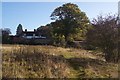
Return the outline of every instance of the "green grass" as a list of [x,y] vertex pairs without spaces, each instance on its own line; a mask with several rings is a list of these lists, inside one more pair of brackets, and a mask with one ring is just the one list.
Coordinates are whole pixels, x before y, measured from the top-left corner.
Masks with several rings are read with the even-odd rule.
[[[94,51],[89,51],[81,49],[69,48],[65,48],[50,46],[35,46],[29,45],[31,46],[25,45],[3,45],[2,50],[2,56],[3,54],[2,61],[2,72],[3,70],[2,76],[5,78],[110,78],[108,77],[115,78],[119,76],[117,76],[118,70],[118,65],[113,63],[109,63],[105,62],[103,57],[99,56],[102,54],[99,52],[94,53]],[[97,55],[98,54],[100,55]]]

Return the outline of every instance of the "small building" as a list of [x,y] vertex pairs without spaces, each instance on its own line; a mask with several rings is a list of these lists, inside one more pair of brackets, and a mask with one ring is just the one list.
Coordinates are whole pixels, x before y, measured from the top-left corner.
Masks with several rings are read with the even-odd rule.
[[11,36],[11,37],[13,41],[13,43],[24,44],[50,44],[51,43],[51,39],[45,36],[43,32],[42,34],[41,32],[36,30],[35,28],[34,31],[27,31],[27,29],[24,30],[26,31],[23,31],[20,33],[14,36]]
[[42,35],[43,34],[39,32],[34,29],[34,31],[27,31],[27,29],[24,29],[26,30],[22,32],[20,36],[27,39],[46,39],[46,37]]

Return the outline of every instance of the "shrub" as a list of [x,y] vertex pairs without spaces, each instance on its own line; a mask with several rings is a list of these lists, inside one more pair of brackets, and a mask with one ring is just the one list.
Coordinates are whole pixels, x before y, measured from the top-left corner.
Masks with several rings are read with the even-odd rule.
[[101,16],[100,16],[96,19],[94,19],[92,24],[93,26],[94,27],[90,29],[86,35],[86,40],[88,45],[91,46],[93,47],[91,48],[95,48],[97,47],[102,50],[105,54],[105,57],[106,61],[111,62],[117,62],[118,60],[118,56],[117,58],[118,54],[118,50],[117,52],[118,48],[117,50],[118,46],[117,47],[118,43],[118,30],[117,17],[115,16],[109,15],[105,17]]

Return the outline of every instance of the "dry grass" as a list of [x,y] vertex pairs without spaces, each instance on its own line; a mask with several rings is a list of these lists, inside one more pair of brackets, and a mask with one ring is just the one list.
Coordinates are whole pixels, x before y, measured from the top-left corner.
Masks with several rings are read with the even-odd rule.
[[35,45],[37,46],[17,45],[3,45],[2,48],[3,57],[2,60],[3,64],[2,62],[3,69],[2,67],[3,72],[3,74],[2,72],[4,78],[98,78],[109,78],[107,77],[117,78],[118,66],[117,64],[109,63],[105,62],[104,58],[99,55],[92,53],[94,52],[83,50],[83,49],[65,48],[50,46],[41,46]]

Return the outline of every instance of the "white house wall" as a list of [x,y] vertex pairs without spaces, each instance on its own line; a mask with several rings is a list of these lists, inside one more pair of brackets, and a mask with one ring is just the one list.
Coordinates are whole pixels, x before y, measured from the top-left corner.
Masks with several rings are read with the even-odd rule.
[[41,38],[46,39],[46,37],[40,36],[23,36],[23,37],[28,39],[37,38]]

